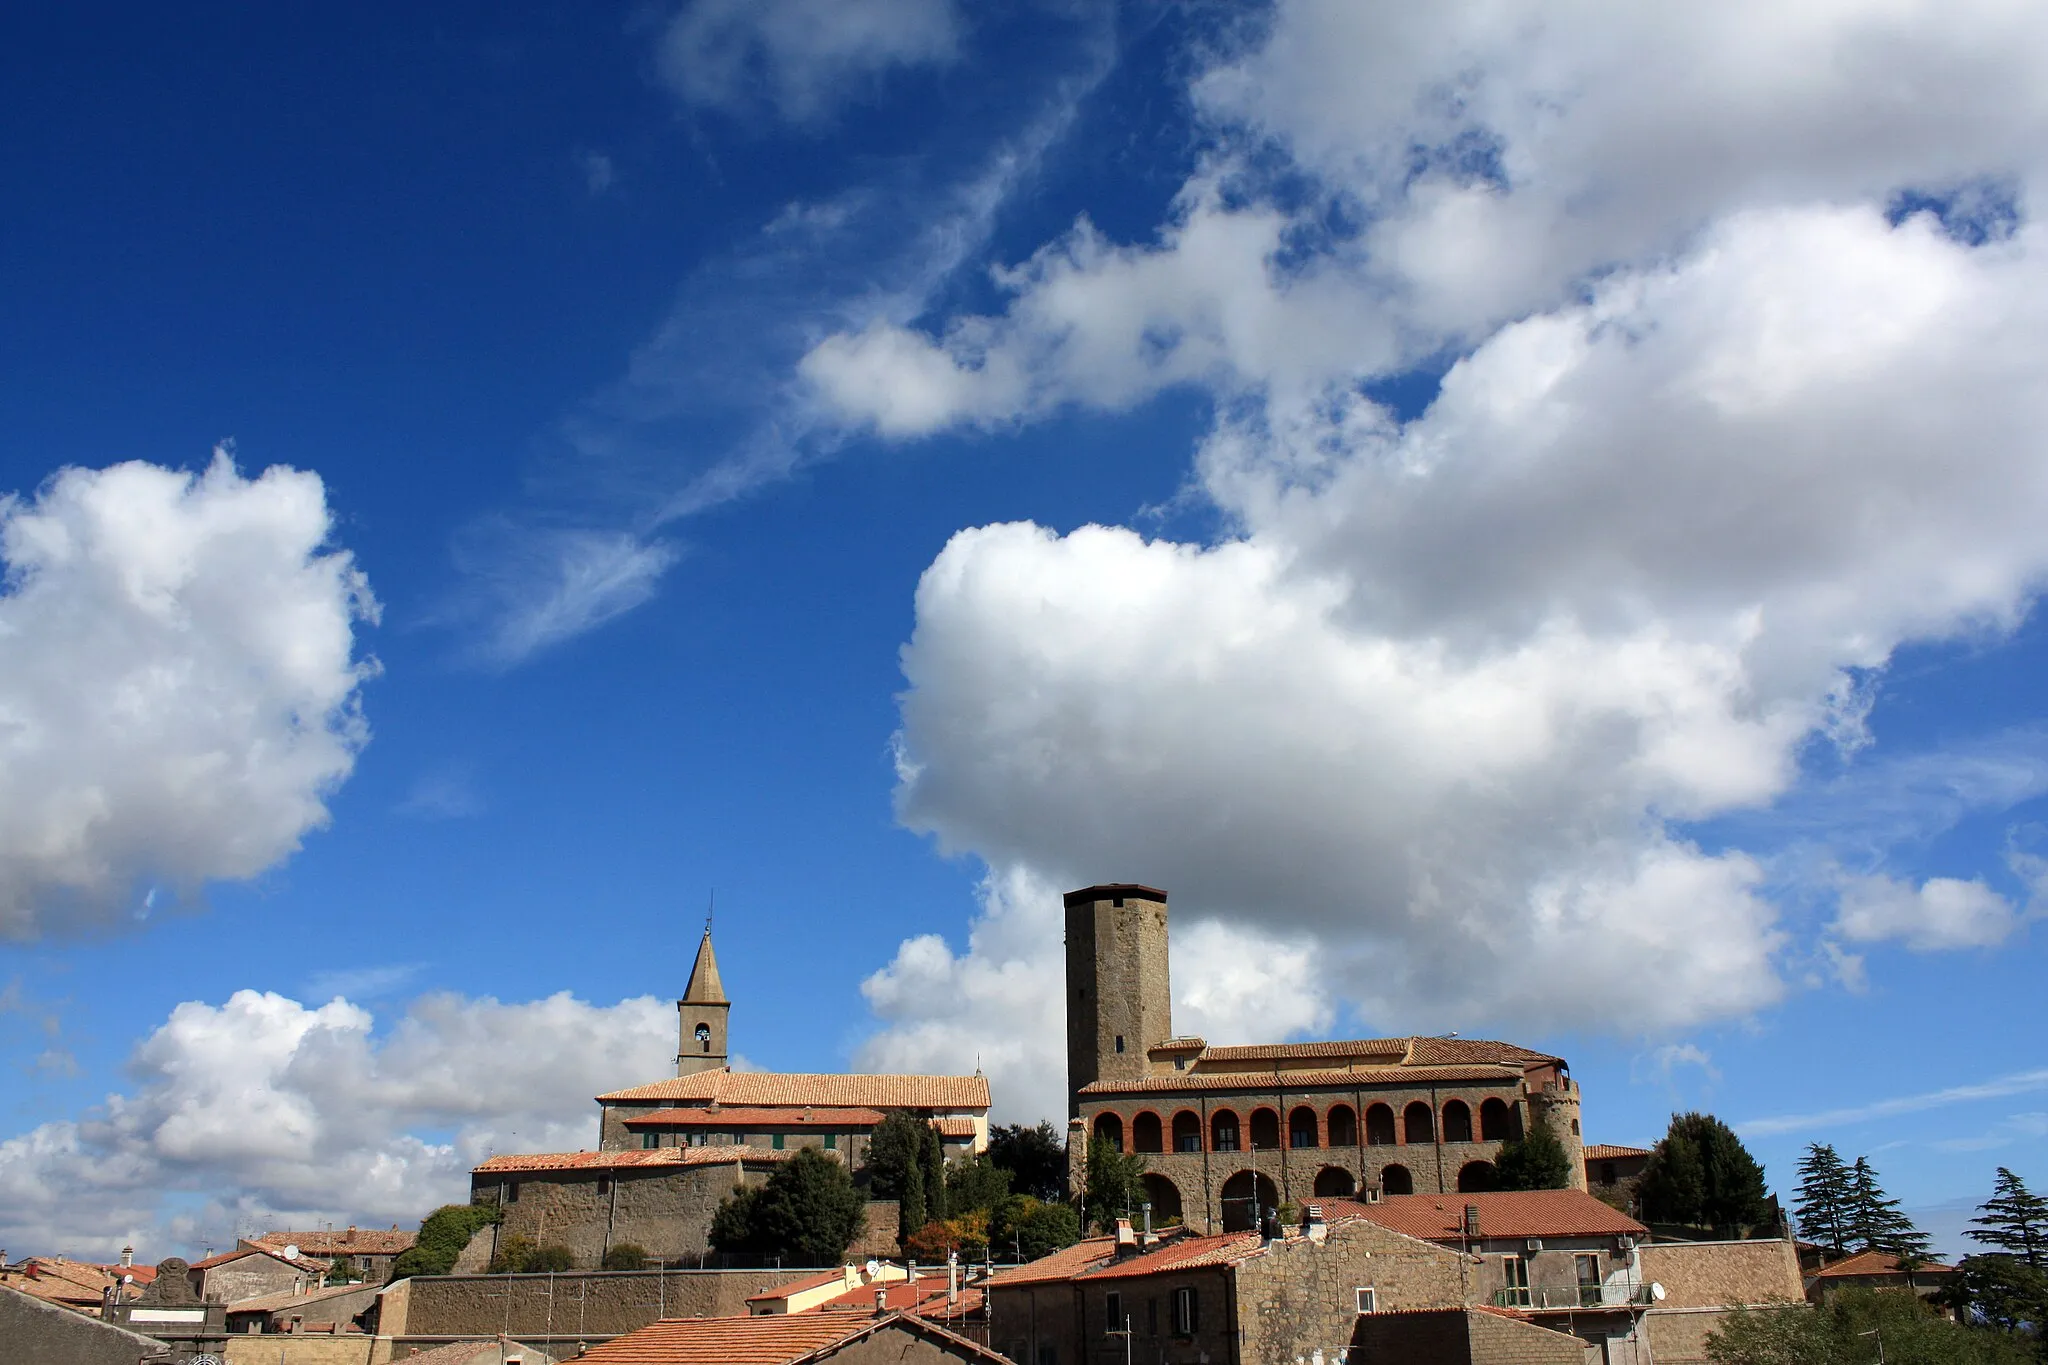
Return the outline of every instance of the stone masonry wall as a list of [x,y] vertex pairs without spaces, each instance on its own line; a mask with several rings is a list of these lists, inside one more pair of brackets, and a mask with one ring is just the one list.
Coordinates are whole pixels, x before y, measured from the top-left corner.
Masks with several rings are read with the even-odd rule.
[[266,1255],[256,1254],[203,1271],[203,1294],[230,1303],[247,1298],[290,1292],[311,1282],[311,1274]]
[[1483,1312],[1467,1313],[1471,1365],[1584,1365],[1587,1356],[1586,1345],[1580,1338],[1527,1323]]
[[1642,1280],[1662,1284],[1668,1296],[1659,1306],[1667,1310],[1803,1300],[1803,1284],[1793,1243],[1784,1238],[1734,1242],[1659,1242],[1641,1247]]
[[963,1357],[939,1343],[903,1328],[890,1328],[875,1333],[831,1355],[832,1365],[941,1365],[959,1361]]
[[1472,1289],[1469,1263],[1454,1250],[1409,1237],[1363,1220],[1348,1220],[1331,1226],[1324,1242],[1298,1237],[1271,1244],[1265,1253],[1239,1265],[1235,1273],[1245,1361],[1289,1361],[1321,1348],[1329,1360],[1350,1340],[1357,1317],[1357,1289],[1374,1288],[1378,1312],[1464,1306]]
[[[664,1317],[745,1315],[748,1296],[800,1279],[812,1271],[667,1271],[524,1275],[413,1277],[402,1321],[385,1324],[387,1334],[406,1338],[474,1336],[504,1333],[523,1338],[573,1339],[583,1334],[594,1340],[631,1331]],[[386,1312],[397,1317],[387,1297]]]
[[[729,1195],[738,1177],[753,1187],[765,1182],[767,1172],[760,1170],[737,1171],[738,1163],[730,1165],[520,1173],[516,1178],[519,1198],[503,1203],[504,1214],[492,1244],[517,1234],[537,1243],[567,1246],[578,1269],[598,1269],[608,1247],[633,1242],[655,1259],[695,1258],[706,1251],[711,1220],[720,1201]],[[494,1174],[477,1187],[493,1200],[509,1180]]]
[[236,1334],[229,1337],[223,1354],[228,1365],[371,1365],[383,1344],[382,1339],[361,1334],[327,1335],[274,1334]]
[[[1125,1365],[1127,1354],[1125,1338],[1108,1335],[1108,1294],[1117,1293],[1134,1332],[1127,1357],[1136,1360],[1179,1359],[1222,1362],[1239,1359],[1236,1339],[1239,1327],[1228,1269],[1205,1268],[1118,1280],[1080,1280],[1079,1340],[1061,1344],[1060,1365]],[[1192,1287],[1198,1296],[1197,1330],[1189,1337],[1173,1333],[1173,1292],[1182,1287]],[[1041,1342],[1051,1339],[1041,1332]]]

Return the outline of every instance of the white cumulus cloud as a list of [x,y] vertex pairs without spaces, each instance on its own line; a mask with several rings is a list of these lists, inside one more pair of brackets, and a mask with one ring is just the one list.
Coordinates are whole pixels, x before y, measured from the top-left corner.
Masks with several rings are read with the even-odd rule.
[[0,1243],[110,1257],[125,1242],[164,1256],[179,1246],[228,1245],[234,1235],[313,1220],[411,1226],[438,1204],[466,1198],[468,1169],[492,1151],[576,1150],[596,1145],[596,1093],[667,1074],[674,1047],[672,1010],[647,997],[599,1007],[562,994],[522,1004],[441,994],[422,997],[387,1031],[378,1033],[371,1013],[339,997],[317,1007],[277,994],[243,990],[220,1005],[186,1001],[136,1050],[130,1065],[137,1084],[78,1119],[50,1122],[0,1142]]
[[191,890],[208,880],[252,877],[293,853],[306,833],[326,823],[325,796],[347,777],[368,733],[359,708],[359,688],[375,667],[355,655],[354,625],[376,617],[376,604],[349,554],[330,545],[331,521],[319,476],[278,466],[247,479],[219,452],[200,475],[134,462],[100,470],[64,469],[35,494],[0,501],[0,901],[0,936],[20,939],[109,926],[146,880]]
[[[1858,754],[1876,676],[1902,644],[2007,631],[2048,578],[2048,472],[2040,433],[2048,428],[2048,236],[2029,213],[2048,168],[2048,14],[1988,0],[1958,7],[1280,4],[1258,44],[1197,78],[1195,95],[1217,143],[1151,244],[1113,244],[1085,223],[998,278],[1010,300],[996,315],[849,329],[813,348],[804,374],[844,421],[893,437],[1028,420],[1065,405],[1123,408],[1171,384],[1206,391],[1218,416],[1194,457],[1193,490],[1223,517],[1218,540],[1182,545],[1111,527],[988,526],[959,532],[920,581],[898,740],[900,819],[1041,894],[1109,878],[1171,889],[1190,994],[1229,998],[1242,954],[1192,967],[1203,924],[1259,936],[1265,966],[1385,1027],[1678,1029],[1767,1007],[1786,990],[1787,962],[1883,939],[1924,951],[1998,941],[2016,912],[1981,882],[1851,885],[1831,930],[1780,911],[1757,853],[1696,842],[1691,822],[1768,808],[1796,790],[1809,743]],[[1444,352],[1457,357],[1428,411],[1405,421],[1366,398],[1372,384]],[[980,1010],[986,913],[964,955],[942,957],[959,1005],[923,1009],[922,1030]],[[1267,1016],[1267,1035],[1318,1021]],[[883,1049],[907,1026],[884,1008]]]

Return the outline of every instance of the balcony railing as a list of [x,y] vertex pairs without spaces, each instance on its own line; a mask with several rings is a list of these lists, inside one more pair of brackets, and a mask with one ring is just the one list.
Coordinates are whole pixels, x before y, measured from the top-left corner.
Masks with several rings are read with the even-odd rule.
[[1492,1306],[1538,1310],[1616,1308],[1649,1305],[1652,1301],[1648,1285],[1583,1285],[1556,1287],[1509,1288],[1496,1291],[1492,1297]]

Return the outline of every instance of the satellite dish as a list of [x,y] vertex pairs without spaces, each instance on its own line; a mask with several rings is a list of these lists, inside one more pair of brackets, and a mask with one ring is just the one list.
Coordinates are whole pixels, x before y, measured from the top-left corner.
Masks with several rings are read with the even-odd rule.
[[299,1258],[301,1253],[299,1247],[295,1244],[288,1244],[281,1253],[283,1258],[289,1261],[294,1261]]
[[1667,1292],[1661,1282],[1653,1282],[1650,1286],[1651,1297],[1656,1301],[1661,1302],[1667,1298]]

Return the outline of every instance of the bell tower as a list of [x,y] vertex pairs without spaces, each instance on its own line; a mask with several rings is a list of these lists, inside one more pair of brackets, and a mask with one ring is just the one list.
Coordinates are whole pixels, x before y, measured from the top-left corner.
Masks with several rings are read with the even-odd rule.
[[683,998],[678,1001],[679,1039],[676,1074],[683,1077],[728,1066],[728,1018],[731,1005],[724,994],[712,943],[711,930],[707,923]]
[[1107,884],[1065,894],[1066,1001],[1070,1119],[1079,1113],[1078,1090],[1095,1080],[1136,1080],[1150,1073],[1149,1049],[1172,1037],[1168,954],[1167,895],[1163,890],[1135,884]]

